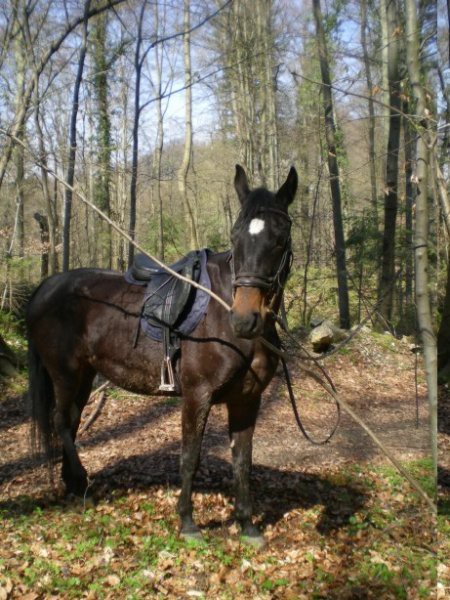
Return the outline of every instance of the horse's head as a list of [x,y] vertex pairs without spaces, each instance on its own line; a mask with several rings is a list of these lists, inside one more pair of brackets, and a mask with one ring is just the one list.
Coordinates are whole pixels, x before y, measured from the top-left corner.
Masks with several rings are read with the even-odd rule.
[[263,188],[250,190],[246,174],[243,168],[237,164],[234,184],[241,204],[241,211],[233,227],[231,235],[232,249],[232,271],[234,294],[231,316],[231,325],[236,336],[243,338],[255,338],[263,333],[265,319],[272,301],[278,297],[281,292],[290,268],[291,258],[291,221],[287,209],[294,198],[298,182],[297,171],[292,167],[285,182],[277,192],[273,193]]

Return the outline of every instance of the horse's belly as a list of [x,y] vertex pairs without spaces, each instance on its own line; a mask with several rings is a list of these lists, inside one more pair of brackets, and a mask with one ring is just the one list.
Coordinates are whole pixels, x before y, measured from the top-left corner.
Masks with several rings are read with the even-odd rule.
[[95,370],[116,385],[131,392],[150,395],[157,393],[160,383],[160,371],[163,354],[162,345],[145,338],[139,341],[136,347],[128,342],[127,335],[124,340],[117,331],[115,337],[111,335],[96,343],[89,354],[88,362]]

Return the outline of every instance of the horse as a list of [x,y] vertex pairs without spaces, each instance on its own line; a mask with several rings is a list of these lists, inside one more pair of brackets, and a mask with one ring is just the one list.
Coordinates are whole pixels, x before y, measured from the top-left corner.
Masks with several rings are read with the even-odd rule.
[[[186,538],[202,537],[200,530],[193,520],[192,484],[199,464],[201,445],[207,419],[212,405],[226,403],[234,482],[234,518],[240,526],[242,537],[256,544],[263,540],[261,530],[253,523],[250,484],[252,457],[252,440],[262,393],[275,373],[279,357],[262,342],[266,340],[276,347],[280,345],[275,323],[292,260],[291,239],[291,219],[287,211],[297,191],[298,177],[295,168],[291,168],[286,180],[275,194],[262,187],[250,189],[245,169],[236,164],[234,184],[240,204],[240,210],[231,232],[231,251],[209,254],[207,266],[212,291],[231,305],[230,313],[215,300],[210,300],[206,313],[191,334],[181,338],[179,357],[174,364],[182,399],[182,437],[180,467],[181,489],[177,508],[180,522],[180,535]],[[126,282],[123,273],[95,268],[81,268],[50,276],[39,285],[28,304],[26,318],[29,346],[29,399],[32,422],[31,434],[37,448],[44,451],[50,463],[55,461],[62,446],[62,478],[68,494],[84,495],[88,486],[87,472],[78,455],[75,442],[82,412],[90,395],[95,374],[100,374],[122,389],[145,395],[155,395],[160,379],[161,344],[143,335],[136,339],[144,293],[142,287]]]

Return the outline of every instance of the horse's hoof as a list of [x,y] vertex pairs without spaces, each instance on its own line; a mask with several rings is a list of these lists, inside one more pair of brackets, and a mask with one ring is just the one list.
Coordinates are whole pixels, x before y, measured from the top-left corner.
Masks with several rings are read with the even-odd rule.
[[256,549],[261,549],[265,547],[266,546],[266,542],[265,538],[261,535],[242,535],[241,537],[241,541],[245,544],[253,547]]

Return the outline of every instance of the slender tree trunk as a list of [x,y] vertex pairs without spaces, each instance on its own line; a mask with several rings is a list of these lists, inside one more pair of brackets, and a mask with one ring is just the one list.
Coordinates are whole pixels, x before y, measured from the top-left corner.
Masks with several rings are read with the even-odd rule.
[[325,129],[328,153],[328,162],[333,211],[333,219],[335,239],[336,262],[339,300],[340,327],[348,329],[350,325],[349,301],[346,264],[346,255],[341,205],[341,199],[339,177],[339,170],[337,158],[336,129],[333,114],[333,107],[329,66],[320,0],[313,0],[313,7],[316,26],[318,50],[322,81],[322,91],[325,116]]
[[39,225],[42,249],[41,252],[41,279],[46,278],[49,274],[49,225],[47,216],[36,212],[34,216]]
[[272,13],[272,1],[260,3],[263,10],[262,28],[259,32],[262,40],[264,65],[265,95],[265,100],[264,104],[267,115],[266,129],[268,161],[264,168],[267,172],[268,187],[273,190],[278,189],[279,185],[279,177],[278,134],[277,127],[276,90],[273,65],[273,48],[274,44],[273,40]]
[[[104,213],[110,216],[111,210],[110,190],[111,184],[110,178],[111,166],[111,127],[109,111],[109,95],[107,71],[107,16],[104,12],[96,18],[93,31],[94,51],[94,83],[97,119],[98,171],[95,180],[95,189],[94,196],[95,202]],[[111,227],[107,224],[96,218],[99,234],[101,264],[111,269],[112,263],[112,234]]]
[[[156,93],[157,99],[156,103],[157,117],[157,135],[155,145],[154,157],[153,174],[156,181],[156,196],[158,207],[158,226],[159,230],[158,241],[158,254],[163,263],[165,259],[164,224],[163,203],[161,184],[161,179],[162,173],[161,169],[162,163],[162,156],[164,144],[164,129],[162,105],[162,91],[163,53],[158,44],[155,49],[156,59]],[[159,6],[157,2],[155,5],[155,31],[159,32],[160,21]]]
[[387,3],[391,0],[380,0],[379,10],[380,14],[381,42],[381,47],[380,51],[381,57],[381,84],[383,92],[383,105],[381,109],[381,147],[383,150],[383,155],[381,169],[381,176],[384,181],[386,171],[387,159],[384,149],[387,148],[389,135],[389,116],[390,118],[389,101],[390,97],[389,92],[389,78],[388,74],[389,56],[389,39],[387,17]]
[[[24,257],[25,235],[24,210],[24,174],[25,152],[22,144],[16,144],[14,151],[15,179],[17,214],[17,227],[18,255],[22,258]],[[15,33],[14,48],[14,52],[16,75],[16,94],[15,103],[16,111],[20,111],[25,85],[25,72],[26,66],[24,53],[25,51],[25,42],[23,29],[24,19],[17,20],[17,30]],[[23,143],[25,140],[25,129],[24,125],[17,131],[17,138]],[[14,12],[21,10],[20,3],[14,2]],[[19,26],[22,21],[22,27]]]
[[34,116],[36,129],[38,137],[39,151],[39,160],[41,164],[41,178],[43,191],[44,201],[46,208],[48,223],[49,251],[49,268],[50,274],[56,273],[58,266],[58,262],[56,248],[56,198],[52,199],[52,195],[48,175],[48,161],[47,152],[45,147],[44,136],[40,121],[40,99],[36,95],[36,103]]
[[376,159],[375,136],[375,112],[373,98],[373,86],[370,55],[368,50],[366,33],[367,25],[367,0],[361,0],[360,4],[361,14],[361,40],[368,92],[368,102],[369,120],[368,124],[369,144],[369,162],[370,180],[371,202],[373,217],[376,228],[378,229],[377,187],[376,176]]
[[[132,159],[130,189],[130,205],[129,228],[129,235],[133,241],[136,237],[136,218],[137,196],[138,161],[139,139],[139,125],[141,109],[140,100],[141,77],[143,62],[142,64],[141,54],[143,23],[146,6],[146,2],[143,1],[141,7],[139,18],[134,61],[135,73],[134,120],[133,118],[132,147]],[[133,244],[129,243],[128,248],[128,265],[132,266],[134,255],[134,248]]]
[[442,311],[441,322],[437,338],[437,346],[438,370],[443,381],[450,382],[450,261],[447,267],[447,277],[445,297]]
[[[21,144],[17,144],[14,150],[14,160],[16,172],[15,182],[16,192],[16,200],[18,219],[17,224],[18,255],[22,258],[24,257],[25,235],[24,212],[24,148]],[[24,143],[24,132],[22,129],[17,137],[20,141]]]
[[[125,214],[127,203],[127,192],[128,188],[127,183],[128,161],[128,132],[129,128],[128,111],[129,102],[128,101],[129,95],[128,80],[126,76],[125,66],[122,61],[120,68],[120,79],[121,83],[120,92],[120,101],[122,117],[120,141],[119,160],[122,165],[122,169],[119,169],[117,175],[117,206],[118,224],[124,230],[126,221]],[[126,269],[126,244],[125,239],[121,236],[116,236],[117,244],[117,268],[122,271]]]
[[70,238],[72,203],[73,195],[71,189],[74,183],[77,141],[77,117],[79,105],[79,96],[85,61],[87,47],[88,27],[88,17],[91,0],[86,0],[84,15],[83,37],[79,56],[77,73],[74,86],[69,138],[69,151],[66,181],[69,186],[65,190],[64,205],[63,244],[63,260],[62,267],[63,271],[69,270],[70,260]]
[[[415,158],[414,137],[411,125],[408,119],[404,119],[403,123],[404,139],[405,165],[405,240],[405,283],[405,303],[406,307],[411,306],[413,302],[413,217],[414,193],[414,187],[412,182],[414,157]],[[408,114],[409,110],[408,104],[404,102],[403,109],[404,114]]]
[[230,31],[233,40],[228,49],[228,65],[234,74],[231,81],[232,91],[231,97],[236,134],[239,144],[240,161],[245,168],[249,178],[250,187],[254,185],[254,177],[259,170],[255,160],[255,133],[257,126],[255,116],[255,89],[252,83],[253,54],[255,53],[254,40],[250,39],[249,27],[253,24],[246,11],[246,3],[242,0],[234,0],[232,7],[232,17]]
[[406,43],[408,70],[411,86],[416,103],[416,111],[419,121],[419,135],[417,139],[416,162],[416,177],[417,185],[415,238],[416,300],[419,329],[423,346],[425,367],[427,379],[430,420],[432,454],[435,476],[437,476],[437,357],[436,344],[430,302],[428,280],[428,195],[427,182],[430,155],[429,112],[426,103],[425,91],[421,83],[421,70],[419,60],[419,36],[415,0],[406,0]]
[[185,136],[183,157],[178,176],[178,187],[184,203],[187,214],[190,233],[190,244],[191,248],[198,248],[199,244],[193,203],[189,196],[187,188],[187,181],[192,159],[192,89],[191,68],[190,31],[190,0],[184,0],[184,32],[183,39],[184,61],[185,78],[184,82],[185,90]]
[[387,20],[388,38],[388,55],[389,101],[390,109],[386,172],[383,243],[382,249],[381,272],[379,291],[379,311],[383,321],[390,323],[393,315],[394,295],[395,266],[396,223],[398,208],[398,163],[400,139],[400,127],[401,123],[400,112],[401,105],[400,94],[399,54],[398,30],[399,24],[397,11],[396,0],[387,0],[386,7],[387,12],[385,16]]
[[[438,366],[439,376],[442,382],[450,382],[450,259],[447,265],[447,278],[446,289],[442,311],[440,327],[438,331],[437,340]],[[440,167],[436,144],[433,144],[431,159],[433,172],[439,197],[441,212],[441,217],[444,223],[447,240],[450,240],[450,203],[445,179]],[[448,138],[446,133],[444,136],[442,152],[448,151]],[[448,117],[450,113],[447,105],[447,126],[449,122]]]
[[[445,104],[445,107],[443,111],[445,127],[442,138],[440,157],[440,163],[443,164],[447,163],[450,157],[450,86],[446,84],[442,70],[439,64],[437,66],[437,71],[441,90],[441,94]],[[450,0],[448,0],[448,4],[450,4]]]

